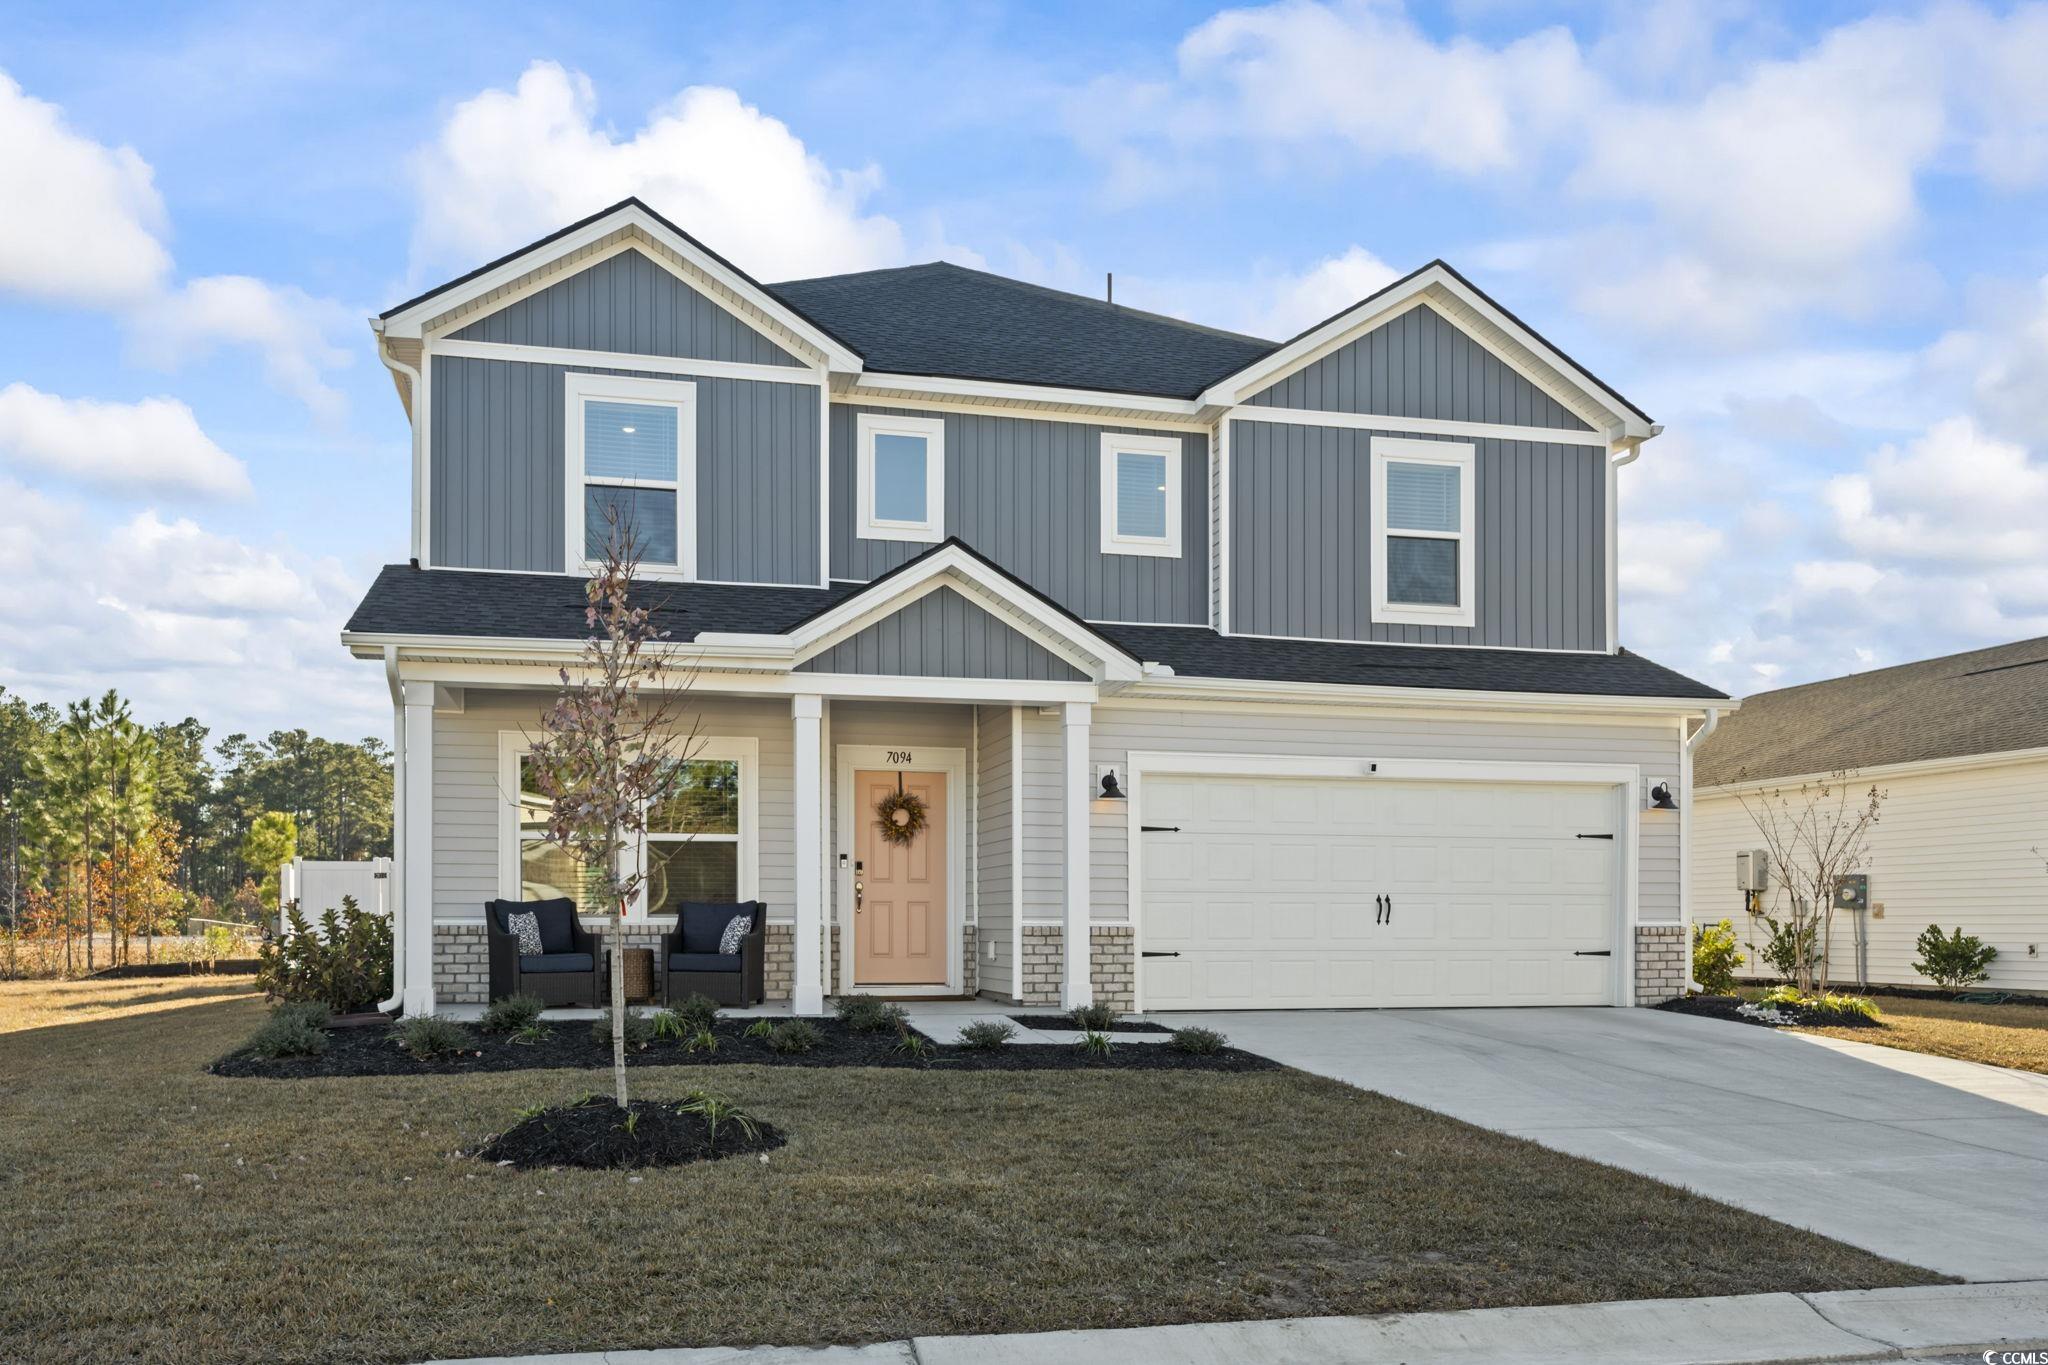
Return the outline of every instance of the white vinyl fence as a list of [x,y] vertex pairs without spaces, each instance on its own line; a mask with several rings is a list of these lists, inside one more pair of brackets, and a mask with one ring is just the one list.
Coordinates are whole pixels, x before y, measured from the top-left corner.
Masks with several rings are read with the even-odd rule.
[[280,897],[279,924],[283,929],[285,913],[295,899],[308,922],[316,922],[327,909],[340,909],[343,896],[352,896],[364,912],[389,916],[390,858],[361,861],[319,861],[300,858],[281,866],[279,878]]

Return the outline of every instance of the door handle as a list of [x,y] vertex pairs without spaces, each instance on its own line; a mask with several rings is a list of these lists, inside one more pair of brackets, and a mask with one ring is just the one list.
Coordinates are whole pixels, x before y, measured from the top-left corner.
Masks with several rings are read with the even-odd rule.
[[1391,893],[1385,896],[1385,914],[1384,923],[1391,924],[1394,905]]
[[864,882],[857,876],[854,886],[855,907],[857,912],[861,909],[864,896]]

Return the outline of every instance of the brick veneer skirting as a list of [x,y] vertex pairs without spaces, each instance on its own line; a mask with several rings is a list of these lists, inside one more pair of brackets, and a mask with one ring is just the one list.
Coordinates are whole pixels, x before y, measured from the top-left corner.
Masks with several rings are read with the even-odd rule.
[[[1135,966],[1133,930],[1127,925],[1095,925],[1091,927],[1090,979],[1094,1000],[1120,1010],[1130,1010],[1134,1004]],[[1030,1005],[1058,1005],[1063,971],[1064,925],[1028,924],[1023,927],[1023,987],[1020,1003]]]
[[1690,963],[1683,925],[1638,925],[1635,930],[1635,1000],[1638,1005],[1651,1005],[1686,994]]

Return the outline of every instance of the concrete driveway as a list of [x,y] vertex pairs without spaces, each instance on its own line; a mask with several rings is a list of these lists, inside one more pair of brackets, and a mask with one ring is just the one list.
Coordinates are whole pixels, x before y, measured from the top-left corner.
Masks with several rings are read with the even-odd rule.
[[1648,1010],[1532,1009],[1193,1014],[1148,1015],[1174,1025],[1200,1023],[1227,1033],[1233,1043],[1298,1067],[1580,1156],[1632,1170],[1908,1263],[1972,1280],[2048,1279],[2048,1077]]

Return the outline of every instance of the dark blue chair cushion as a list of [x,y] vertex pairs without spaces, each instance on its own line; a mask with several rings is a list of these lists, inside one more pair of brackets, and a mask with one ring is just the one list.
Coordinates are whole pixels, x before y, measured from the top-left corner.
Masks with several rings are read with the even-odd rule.
[[682,902],[678,908],[682,951],[687,954],[717,954],[726,925],[736,917],[754,915],[754,906],[746,903],[710,903]]
[[536,915],[544,954],[568,953],[575,948],[575,908],[573,900],[565,897],[547,900],[528,902],[496,900],[487,903],[487,911],[494,929],[500,933],[511,933],[506,916],[515,913],[532,913]]
[[740,954],[721,954],[714,952],[683,952],[670,954],[667,970],[671,972],[740,972],[742,960]]
[[520,957],[520,968],[523,973],[534,974],[591,973],[594,969],[594,958],[591,953],[578,952],[541,955],[528,955]]

